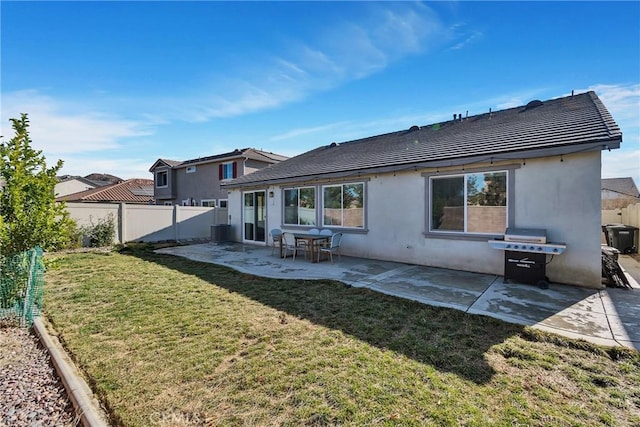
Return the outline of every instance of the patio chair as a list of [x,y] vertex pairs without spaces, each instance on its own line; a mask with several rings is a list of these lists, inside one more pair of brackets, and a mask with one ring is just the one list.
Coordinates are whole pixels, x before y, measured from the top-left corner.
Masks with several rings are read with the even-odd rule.
[[[329,229],[321,229],[320,231],[320,235],[327,236],[331,236],[333,235],[333,231]],[[329,247],[330,245],[330,239],[328,240],[319,242],[318,246],[321,247]]]
[[281,229],[273,229],[270,231],[270,235],[272,239],[272,250],[271,254],[272,256],[276,246],[277,243],[279,246],[283,233]]
[[[310,243],[304,240],[299,240],[297,244],[297,249],[306,251],[305,252],[305,258],[307,258],[307,254],[309,250],[308,246],[313,243]],[[320,230],[316,228],[312,228],[307,231],[308,234],[320,234]]]
[[323,253],[328,253],[332,264],[333,264],[333,253],[337,253],[340,261],[340,249],[342,237],[342,233],[336,233],[332,235],[331,240],[329,245],[325,247],[321,247],[318,253],[318,263],[320,260],[320,255]]
[[294,262],[298,249],[304,250],[304,248],[299,247],[296,243],[295,237],[292,233],[288,232],[284,232],[282,235],[283,257],[286,258],[288,253],[291,252]]

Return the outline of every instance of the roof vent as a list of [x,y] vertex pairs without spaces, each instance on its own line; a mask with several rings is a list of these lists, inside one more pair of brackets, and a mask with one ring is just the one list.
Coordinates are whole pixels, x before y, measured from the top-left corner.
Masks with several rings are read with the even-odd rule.
[[420,127],[416,125],[414,125],[410,127],[409,130],[410,131],[416,131],[420,129]]
[[526,105],[523,111],[525,111],[530,110],[539,106],[543,105],[543,102],[539,100],[532,100]]
[[338,144],[336,142],[332,142],[329,146],[329,148],[333,148],[338,146]]

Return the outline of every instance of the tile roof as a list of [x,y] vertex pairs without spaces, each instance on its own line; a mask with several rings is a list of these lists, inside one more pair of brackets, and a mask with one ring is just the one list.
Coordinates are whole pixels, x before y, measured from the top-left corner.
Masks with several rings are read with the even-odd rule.
[[154,163],[151,167],[150,166],[149,172],[154,172],[154,171],[157,167],[162,165],[167,166],[172,169],[175,165],[176,166],[183,162],[174,160],[159,158]]
[[63,196],[57,198],[56,201],[77,202],[101,202],[106,203],[121,202],[137,204],[147,204],[153,201],[153,189],[154,181],[147,179],[130,179],[122,182],[79,192]]
[[640,193],[632,177],[626,177],[624,178],[609,178],[601,180],[601,186],[602,190],[607,190],[615,192],[624,195],[635,197],[637,198],[640,197]]
[[160,161],[174,169],[184,167],[195,164],[218,162],[235,158],[244,157],[269,163],[276,163],[289,158],[281,155],[251,148],[244,148],[242,149],[237,149],[231,152],[224,153],[210,156],[196,158],[183,161],[177,161],[165,159],[158,159],[150,169],[150,171],[153,171]]
[[116,176],[110,174],[100,173],[94,173],[87,175],[83,178],[95,183],[100,186],[102,186],[117,183],[124,181],[124,180]]
[[609,148],[617,148],[622,138],[620,129],[594,92],[586,93],[544,101],[532,101],[528,105],[422,126],[413,126],[409,129],[338,144],[334,143],[313,150],[238,178],[223,186],[230,188],[264,182],[281,182],[311,179],[323,175],[355,174],[384,168],[401,169],[416,165],[423,167],[467,164],[480,159],[522,158],[533,156],[537,150],[555,148],[567,153],[584,149],[585,144],[601,143],[603,148],[609,143]]
[[124,180],[113,175],[107,174],[92,173],[83,177],[81,176],[64,175],[56,177],[59,183],[74,180],[96,187],[108,185],[121,182]]
[[167,159],[159,159],[163,162],[172,167],[175,166],[176,166],[182,163],[182,161],[173,160]]
[[97,187],[106,184],[100,184],[99,182],[80,176],[64,175],[62,176],[57,176],[58,183],[62,183],[74,180],[78,181],[91,186],[93,187]]

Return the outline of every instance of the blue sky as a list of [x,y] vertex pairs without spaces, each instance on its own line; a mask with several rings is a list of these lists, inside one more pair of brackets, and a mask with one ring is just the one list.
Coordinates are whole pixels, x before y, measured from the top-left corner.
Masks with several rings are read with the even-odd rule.
[[622,149],[603,153],[602,177],[633,177],[640,187],[640,2],[102,2],[1,2],[1,133],[5,140],[13,135],[8,119],[28,112],[34,149],[42,150],[50,164],[64,159],[63,174],[109,173],[125,178],[152,178],[148,170],[157,158],[184,160],[250,147],[292,156],[328,143],[346,141],[450,119],[454,113],[476,114],[547,99],[594,89],[623,130]]

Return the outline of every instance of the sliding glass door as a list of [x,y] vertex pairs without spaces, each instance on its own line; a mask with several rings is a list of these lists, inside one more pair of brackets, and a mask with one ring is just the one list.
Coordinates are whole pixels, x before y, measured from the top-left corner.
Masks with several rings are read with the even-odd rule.
[[255,191],[251,192],[243,192],[243,240],[254,242],[266,242],[266,191]]

